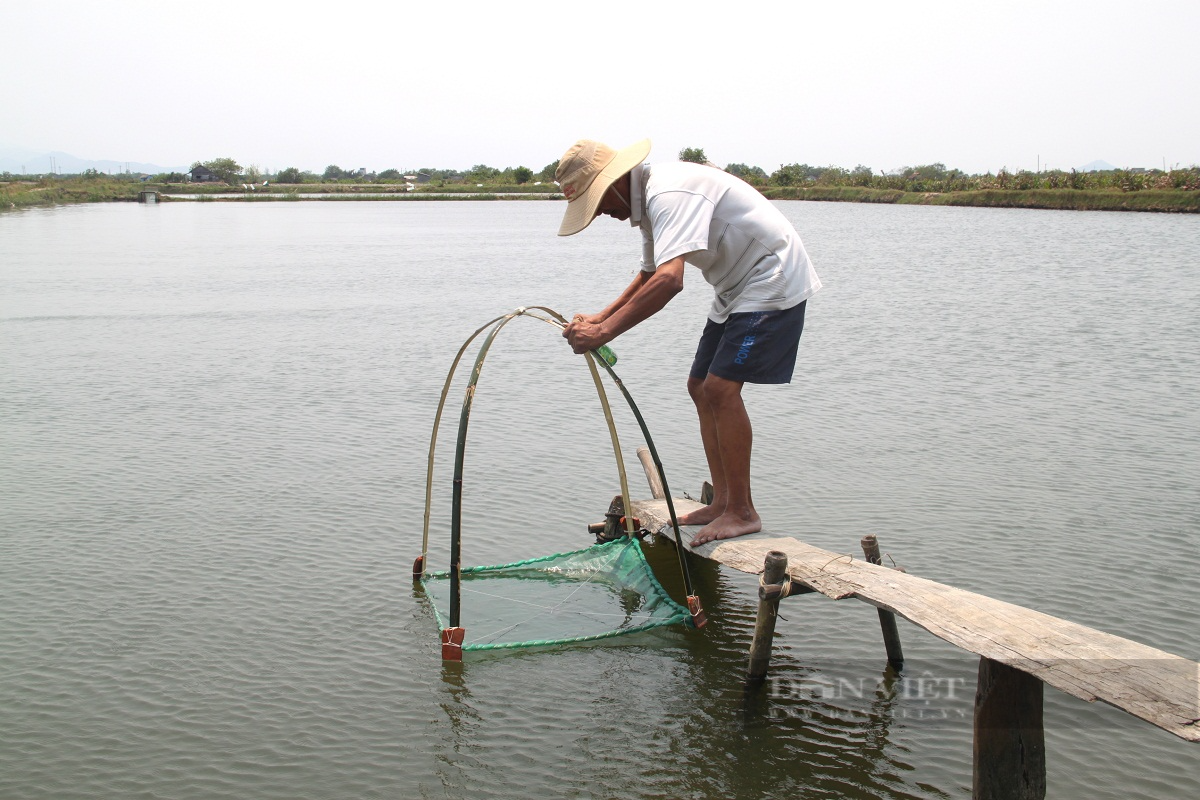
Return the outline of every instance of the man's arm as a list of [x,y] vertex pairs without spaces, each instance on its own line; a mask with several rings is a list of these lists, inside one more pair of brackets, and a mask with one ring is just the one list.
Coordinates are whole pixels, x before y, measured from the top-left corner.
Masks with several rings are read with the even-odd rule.
[[640,273],[620,297],[599,314],[588,317],[578,318],[565,329],[563,334],[575,352],[580,353],[596,349],[658,312],[683,288],[684,256],[679,256],[659,266],[653,274]]
[[575,314],[572,321],[581,321],[593,324],[600,324],[621,308],[639,291],[642,286],[653,274],[640,269],[633,280],[617,299],[599,313],[595,314]]

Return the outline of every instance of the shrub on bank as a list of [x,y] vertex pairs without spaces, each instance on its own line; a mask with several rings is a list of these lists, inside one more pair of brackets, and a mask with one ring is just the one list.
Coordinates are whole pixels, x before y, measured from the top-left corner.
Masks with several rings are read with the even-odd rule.
[[0,182],[0,210],[85,202],[136,201],[138,192],[147,187],[138,181],[89,176],[66,178],[46,178],[30,181],[25,180]]

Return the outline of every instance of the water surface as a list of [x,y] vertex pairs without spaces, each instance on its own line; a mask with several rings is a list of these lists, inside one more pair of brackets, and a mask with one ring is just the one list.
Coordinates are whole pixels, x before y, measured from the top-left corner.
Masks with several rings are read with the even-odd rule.
[[[600,309],[633,277],[637,232],[604,219],[574,238],[555,237],[561,203],[101,204],[0,215],[0,486],[0,796],[30,798],[113,796],[334,798],[355,797],[960,797],[969,794],[975,659],[903,622],[906,674],[889,675],[871,607],[810,596],[785,601],[770,686],[747,709],[740,686],[755,609],[753,577],[698,565],[696,575],[712,623],[704,630],[643,633],[615,644],[473,657],[462,666],[442,666],[432,612],[407,575],[419,548],[428,434],[445,372],[461,342],[481,323],[520,305],[546,304],[566,313]],[[795,382],[746,390],[755,427],[755,500],[769,528],[851,554],[867,532],[910,572],[1048,612],[1194,659],[1199,658],[1200,411],[1200,223],[1184,216],[804,203],[779,204],[800,229],[826,286],[810,305]],[[606,431],[585,368],[546,324],[519,319],[502,334],[483,374],[472,418],[466,477],[464,560],[481,565],[578,548],[618,487]],[[1183,797],[1197,793],[1200,750],[1149,725],[1047,689],[1049,797]],[[684,379],[710,294],[694,272],[681,295],[659,315],[615,342],[620,373],[644,411],[675,490],[696,492],[706,474]],[[443,434],[436,488],[433,567],[445,565],[455,407]],[[665,585],[677,592],[672,552],[663,544],[648,551]],[[627,412],[617,414],[629,461],[638,442]],[[921,693],[929,686],[961,690],[961,699]]]

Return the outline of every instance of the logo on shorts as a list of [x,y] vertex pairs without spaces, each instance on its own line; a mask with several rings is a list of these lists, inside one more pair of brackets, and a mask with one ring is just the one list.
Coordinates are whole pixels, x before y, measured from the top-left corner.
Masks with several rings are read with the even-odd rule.
[[745,337],[739,348],[738,352],[733,362],[740,365],[745,363],[750,354],[750,347],[755,343],[755,335],[750,335]]

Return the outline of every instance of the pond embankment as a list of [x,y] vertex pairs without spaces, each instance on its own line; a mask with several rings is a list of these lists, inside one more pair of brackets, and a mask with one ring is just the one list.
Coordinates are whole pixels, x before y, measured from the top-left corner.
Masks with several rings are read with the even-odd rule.
[[[135,202],[140,191],[154,190],[168,200],[241,202],[379,200],[562,200],[561,196],[552,185],[457,185],[408,187],[404,184],[314,184],[254,186],[215,184],[165,184],[106,178],[69,177],[0,182],[0,210],[95,202]],[[1184,189],[1148,189],[1125,191],[1118,189],[992,189],[971,191],[921,192],[860,187],[764,187],[759,190],[769,199],[890,204],[905,204],[1072,210],[1136,211],[1176,213],[1200,213],[1200,191]]]
[[851,187],[821,187],[807,188],[783,187],[763,189],[763,194],[771,199],[875,203],[1075,210],[1144,211],[1186,213],[1200,213],[1200,191],[1154,189],[1137,191],[1065,189],[988,190],[944,192],[919,192]]

